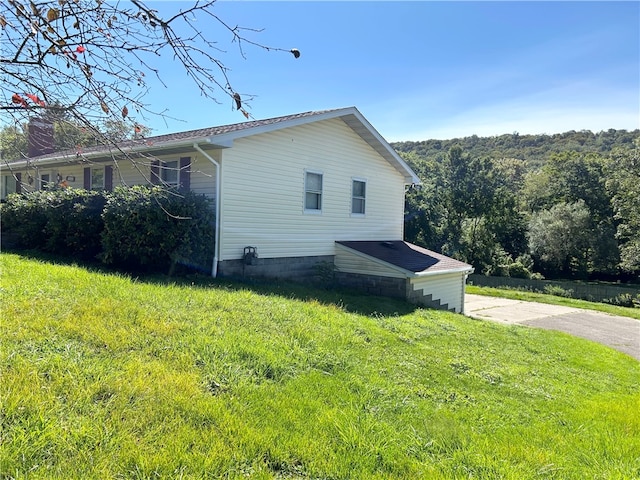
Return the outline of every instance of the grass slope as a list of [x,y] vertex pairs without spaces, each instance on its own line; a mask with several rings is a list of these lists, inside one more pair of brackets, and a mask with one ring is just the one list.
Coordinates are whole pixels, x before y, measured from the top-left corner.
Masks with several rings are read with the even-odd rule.
[[207,281],[190,285],[164,285],[2,254],[0,258],[2,269],[2,293],[0,477],[5,478],[367,478],[563,478],[638,478],[640,474],[640,363],[618,352],[565,334],[472,320],[457,314],[418,309],[387,299],[296,287],[256,286]]

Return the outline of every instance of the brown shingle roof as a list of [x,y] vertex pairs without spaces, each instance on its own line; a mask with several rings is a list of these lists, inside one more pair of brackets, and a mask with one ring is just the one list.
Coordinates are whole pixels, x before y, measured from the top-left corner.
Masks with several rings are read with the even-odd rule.
[[[172,143],[182,142],[227,134],[258,127],[261,127],[318,115],[339,110],[338,108],[333,110],[312,111],[260,120],[256,120],[226,125],[205,128],[147,137],[139,139],[129,140],[119,143],[117,147],[123,149],[140,146],[150,146]],[[82,147],[82,154],[89,154],[102,152],[109,153],[117,148],[114,146],[101,146]],[[32,160],[42,160],[76,154],[75,150],[71,151],[59,152],[33,157]]]
[[435,252],[404,241],[337,241],[336,243],[361,253],[411,272],[418,274],[431,273],[449,271],[463,271],[472,269],[471,265],[465,263]]
[[187,148],[192,148],[194,144],[208,144],[213,148],[231,148],[234,141],[239,138],[318,121],[340,118],[358,135],[395,168],[403,176],[406,184],[419,184],[420,180],[412,169],[370,124],[354,106],[344,108],[305,112],[266,119],[174,133],[126,141],[116,145],[105,145],[82,148],[81,151],[69,150],[11,162],[17,168],[30,163],[44,165],[53,165],[57,163],[75,162],[93,160],[99,161],[129,155],[151,155],[175,153]]

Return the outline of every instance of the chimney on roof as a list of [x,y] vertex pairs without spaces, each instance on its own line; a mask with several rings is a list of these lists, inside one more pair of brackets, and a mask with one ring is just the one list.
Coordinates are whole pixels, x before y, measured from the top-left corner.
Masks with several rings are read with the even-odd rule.
[[52,121],[40,118],[31,118],[28,125],[28,157],[30,158],[55,152],[54,145],[54,127]]

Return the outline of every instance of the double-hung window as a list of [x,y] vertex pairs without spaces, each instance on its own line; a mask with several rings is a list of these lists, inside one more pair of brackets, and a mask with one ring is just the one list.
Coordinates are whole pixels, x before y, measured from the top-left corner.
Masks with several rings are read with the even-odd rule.
[[96,167],[97,168],[91,168],[91,182],[90,189],[94,191],[100,191],[104,189],[105,183],[104,184],[105,177],[104,172],[104,168],[100,168]]
[[305,212],[310,213],[320,213],[322,209],[323,181],[323,177],[322,173],[309,171],[305,171],[305,197],[304,204]]
[[352,179],[352,192],[351,213],[354,215],[365,215],[366,191],[366,181],[363,179]]
[[179,180],[179,161],[170,161],[168,162],[162,162],[161,167],[161,178],[163,183],[167,185],[174,186],[178,186]]
[[41,174],[40,179],[40,189],[43,190],[47,189],[50,185],[50,174]]

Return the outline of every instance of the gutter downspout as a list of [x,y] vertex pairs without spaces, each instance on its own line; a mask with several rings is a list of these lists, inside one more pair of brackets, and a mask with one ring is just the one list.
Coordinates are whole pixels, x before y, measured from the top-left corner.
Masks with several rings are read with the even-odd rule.
[[220,187],[221,183],[220,174],[220,164],[207,153],[203,150],[202,150],[198,144],[194,143],[192,147],[214,164],[215,168],[216,182],[215,215],[215,236],[214,255],[211,274],[213,278],[217,278],[218,262],[219,257],[220,233]]

